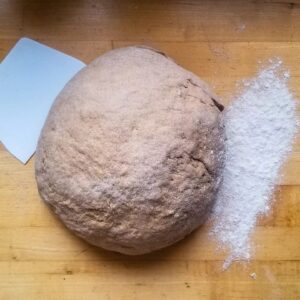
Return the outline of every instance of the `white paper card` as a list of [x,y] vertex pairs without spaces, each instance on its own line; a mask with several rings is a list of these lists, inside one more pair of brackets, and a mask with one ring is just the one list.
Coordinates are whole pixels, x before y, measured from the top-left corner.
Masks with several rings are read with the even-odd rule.
[[65,85],[85,64],[79,60],[27,38],[22,38],[18,42],[6,57],[0,64],[0,140],[11,153],[22,162],[26,163],[35,151],[39,135],[51,106],[56,97]]

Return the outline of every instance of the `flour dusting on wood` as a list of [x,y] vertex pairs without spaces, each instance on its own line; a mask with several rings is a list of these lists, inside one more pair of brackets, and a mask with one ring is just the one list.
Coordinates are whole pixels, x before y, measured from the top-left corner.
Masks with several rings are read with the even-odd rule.
[[222,267],[227,268],[235,260],[249,260],[251,256],[250,237],[258,216],[268,212],[271,204],[270,200],[279,176],[281,167],[291,149],[298,125],[296,100],[288,88],[289,73],[283,68],[282,63],[279,59],[269,61],[268,67],[263,67],[254,78],[243,82],[244,87],[228,109],[225,116],[226,145],[226,159],[223,174],[223,181],[219,190],[213,216],[212,234],[217,240],[221,248],[229,250],[230,254]]

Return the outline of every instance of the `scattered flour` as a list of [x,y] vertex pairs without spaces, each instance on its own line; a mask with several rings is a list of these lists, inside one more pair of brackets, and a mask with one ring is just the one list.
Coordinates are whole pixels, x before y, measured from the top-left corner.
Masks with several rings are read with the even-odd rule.
[[259,215],[267,213],[270,207],[270,199],[275,187],[281,167],[291,148],[298,126],[296,101],[286,85],[290,74],[283,69],[281,60],[277,59],[269,61],[268,66],[261,69],[255,78],[243,82],[243,90],[228,109],[225,116],[226,144],[226,159],[223,174],[223,180],[217,196],[217,200],[213,216],[212,235],[218,240],[220,247],[230,251],[230,255],[224,263],[223,268],[227,268],[234,260],[249,260],[251,255],[250,243],[250,235]]
[[246,25],[243,23],[242,23],[238,25],[236,30],[239,32],[243,32],[246,28]]

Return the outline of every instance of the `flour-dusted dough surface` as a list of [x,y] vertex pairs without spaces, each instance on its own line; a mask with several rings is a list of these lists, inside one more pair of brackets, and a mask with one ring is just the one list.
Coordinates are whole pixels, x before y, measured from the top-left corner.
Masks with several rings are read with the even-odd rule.
[[101,56],[81,71],[66,86],[56,100],[50,112],[40,138],[36,155],[36,177],[40,195],[54,210],[67,227],[90,243],[111,250],[129,254],[142,254],[168,246],[181,239],[203,223],[213,203],[215,193],[219,183],[219,172],[223,159],[223,131],[221,114],[222,106],[217,103],[206,84],[193,74],[183,69],[161,52],[144,47],[129,47],[111,51]]

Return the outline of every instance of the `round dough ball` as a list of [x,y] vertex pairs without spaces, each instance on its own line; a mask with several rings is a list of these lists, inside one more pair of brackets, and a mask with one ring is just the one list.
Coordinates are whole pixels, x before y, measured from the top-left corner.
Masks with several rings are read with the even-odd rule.
[[219,172],[223,159],[223,128],[221,114],[223,107],[215,99],[206,84],[193,74],[179,66],[164,54],[156,50],[145,47],[129,47],[111,51],[101,56],[78,73],[65,87],[56,100],[50,112],[39,140],[36,158],[36,177],[40,195],[51,207],[68,228],[91,244],[122,253],[133,255],[147,253],[168,246],[183,238],[203,223],[212,205],[219,182]]

